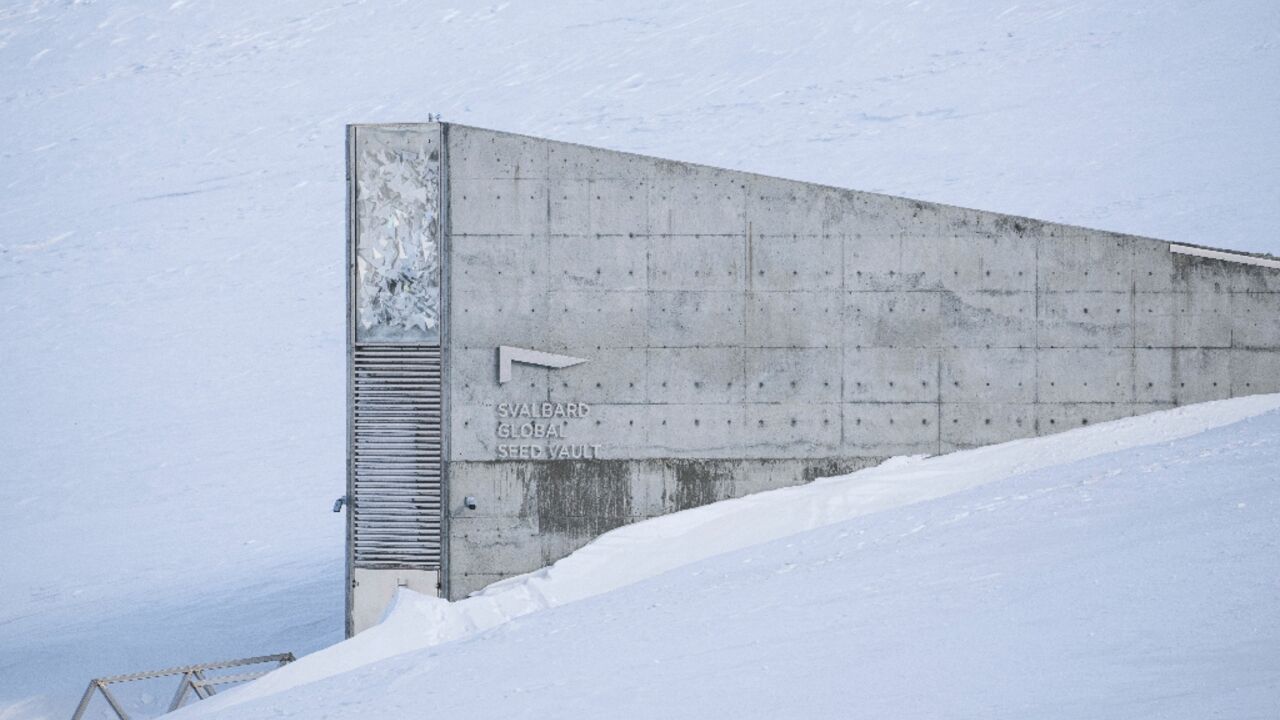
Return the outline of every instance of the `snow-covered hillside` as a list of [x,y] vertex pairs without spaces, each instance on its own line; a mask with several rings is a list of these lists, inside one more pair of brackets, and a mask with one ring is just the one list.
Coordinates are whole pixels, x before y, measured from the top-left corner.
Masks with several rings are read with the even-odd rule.
[[536,3],[476,5],[318,0],[260,3],[25,0],[0,6],[0,473],[0,715],[65,716],[87,677],[258,652],[314,650],[338,638],[341,624],[341,517],[327,511],[343,487],[343,123],[420,119],[435,111],[449,120],[808,180],[1208,244],[1276,252],[1280,178],[1280,6],[1273,2],[976,2],[954,3],[814,1],[790,11],[773,2]]
[[[996,478],[1018,464],[1040,468],[926,501],[893,508],[712,557],[621,589],[500,623],[451,628],[458,640],[430,647],[461,605],[418,596],[404,597],[384,627],[300,661],[272,677],[180,712],[182,718],[469,718],[616,717],[867,718],[1270,718],[1280,714],[1280,409],[1275,411],[1185,438],[1065,462],[1074,447],[1158,437],[1177,419],[1170,414],[929,460],[917,460],[638,524],[620,538],[602,538],[594,558],[612,557],[614,573],[630,571],[630,560],[656,548],[687,559],[725,535],[777,535],[772,507],[789,523],[803,522],[797,508],[849,514],[905,485],[957,487],[989,467]],[[558,587],[542,573],[512,582],[496,595]],[[570,562],[559,589],[592,579]]]

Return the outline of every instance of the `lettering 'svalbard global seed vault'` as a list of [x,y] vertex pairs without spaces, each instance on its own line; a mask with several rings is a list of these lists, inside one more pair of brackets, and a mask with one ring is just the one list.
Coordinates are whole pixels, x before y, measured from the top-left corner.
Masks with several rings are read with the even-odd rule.
[[349,127],[349,633],[376,622],[397,585],[456,599],[496,580],[545,566],[613,527],[704,503],[855,470],[898,454],[930,454],[1058,431],[1187,403],[1280,390],[1280,262],[1272,259],[718,169],[445,123]]

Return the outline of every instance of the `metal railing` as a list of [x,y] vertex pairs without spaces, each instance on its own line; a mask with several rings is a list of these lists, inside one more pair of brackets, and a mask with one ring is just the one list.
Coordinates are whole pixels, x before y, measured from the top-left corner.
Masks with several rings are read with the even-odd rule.
[[[239,683],[259,678],[271,671],[296,660],[292,652],[170,668],[166,669],[99,678],[91,680],[71,720],[82,720],[95,694],[100,693],[106,702],[120,720],[131,720],[121,703],[108,689],[108,685],[146,680],[169,676],[181,676],[180,684],[166,712],[171,712],[182,706],[189,694],[193,694],[197,699],[203,699],[215,694],[217,686]],[[274,662],[274,667],[234,674],[206,675],[210,671],[215,671]]]

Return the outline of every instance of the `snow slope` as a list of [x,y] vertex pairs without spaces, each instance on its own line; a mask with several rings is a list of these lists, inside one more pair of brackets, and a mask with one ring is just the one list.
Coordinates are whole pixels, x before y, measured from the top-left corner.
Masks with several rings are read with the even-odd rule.
[[1272,2],[970,2],[941,5],[899,0],[855,4],[818,0],[786,13],[778,4],[742,0],[466,4],[293,0],[273,2],[21,0],[0,4],[0,425],[0,677],[0,709],[22,703],[22,715],[63,717],[87,677],[255,652],[310,651],[336,639],[341,615],[341,518],[327,511],[343,487],[343,123],[419,119],[438,111],[449,120],[802,179],[1215,245],[1276,252],[1280,184],[1280,6]]
[[[923,502],[889,509],[703,560],[621,589],[465,634],[453,642],[386,657],[312,683],[253,700],[253,686],[242,689],[239,705],[206,700],[174,718],[415,718],[419,717],[808,718],[1274,718],[1280,711],[1280,409],[1193,436],[1060,463],[1037,459],[1050,443],[1035,440],[868,473],[878,480],[955,473],[965,454],[970,473],[1020,455],[1035,469]],[[388,622],[400,633],[431,633],[441,611],[421,596],[403,599]],[[718,509],[742,531],[773,535],[768,518],[749,503],[729,501]],[[836,505],[856,505],[858,474],[804,488]],[[346,642],[300,662],[339,664]],[[794,499],[768,493],[786,516]]]
[[[1109,457],[1137,448],[1174,443],[1266,412],[1271,419],[1269,427],[1280,425],[1280,394],[1202,404],[1083,428],[1052,436],[1020,440],[932,458],[901,457],[869,470],[713,504],[618,528],[548,568],[500,582],[457,603],[405,593],[386,620],[355,638],[316,653],[261,680],[202,703],[199,716],[357,669],[388,657],[466,639],[534,613],[617,590],[706,559],[868,515],[906,513],[920,503],[1002,481],[1044,473],[1070,475],[1084,459]],[[1256,461],[1272,468],[1280,458],[1263,457]],[[290,700],[279,700],[272,707],[286,707]],[[941,574],[943,568],[919,570]]]

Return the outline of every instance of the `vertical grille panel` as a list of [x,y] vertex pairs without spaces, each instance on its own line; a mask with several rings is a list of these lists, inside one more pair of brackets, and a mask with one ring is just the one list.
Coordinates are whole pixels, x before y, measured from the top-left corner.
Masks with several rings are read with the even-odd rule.
[[438,570],[441,561],[443,484],[442,479],[442,415],[441,348],[430,346],[402,345],[392,346],[356,345],[353,354],[351,465],[352,559],[357,568]]

